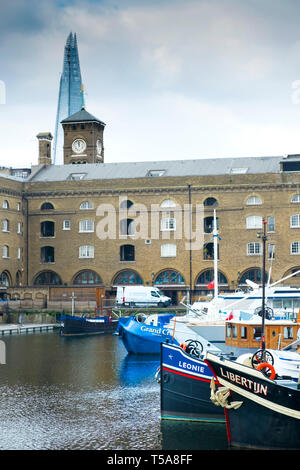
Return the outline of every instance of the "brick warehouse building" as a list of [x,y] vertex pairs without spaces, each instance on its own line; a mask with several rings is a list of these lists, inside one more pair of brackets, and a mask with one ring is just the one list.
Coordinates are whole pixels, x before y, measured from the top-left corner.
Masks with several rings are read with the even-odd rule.
[[[219,228],[218,263],[220,291],[234,290],[248,278],[256,282],[261,282],[262,244],[256,233],[262,230],[262,220],[266,219],[268,236],[267,247],[269,261],[272,265],[271,278],[273,282],[300,268],[300,154],[277,157],[229,158],[127,163],[104,163],[104,123],[83,109],[61,122],[64,132],[64,165],[53,165],[51,158],[51,133],[41,133],[37,135],[39,146],[38,164],[30,169],[0,169],[0,209],[1,221],[0,292],[6,292],[12,297],[40,299],[40,306],[51,297],[51,290],[66,295],[67,287],[94,294],[95,285],[105,286],[107,297],[113,297],[117,285],[134,284],[155,285],[172,297],[174,305],[190,291],[194,298],[207,292],[207,285],[213,278],[213,253],[212,222],[215,209]],[[287,283],[297,285],[300,278],[294,277]],[[195,240],[199,241],[195,249],[193,244]]]

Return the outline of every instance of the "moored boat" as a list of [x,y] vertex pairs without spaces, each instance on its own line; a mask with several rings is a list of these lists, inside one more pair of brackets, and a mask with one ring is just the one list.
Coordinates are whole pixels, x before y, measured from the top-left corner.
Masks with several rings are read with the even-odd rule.
[[63,315],[61,318],[61,336],[69,336],[92,335],[103,334],[108,333],[112,334],[116,329],[118,325],[118,319],[113,319],[110,315],[104,316],[97,316],[93,317],[70,315]]
[[155,314],[147,316],[141,313],[139,314],[127,317],[120,317],[117,332],[122,339],[125,347],[129,353],[136,354],[160,354],[160,346],[162,342],[172,340],[172,333],[169,329],[165,328],[174,314]]
[[210,368],[214,376],[211,386],[211,401],[219,408],[223,408],[226,420],[228,442],[231,447],[263,449],[299,449],[300,445],[300,390],[296,380],[284,378],[269,379],[262,371],[208,352],[205,361]]

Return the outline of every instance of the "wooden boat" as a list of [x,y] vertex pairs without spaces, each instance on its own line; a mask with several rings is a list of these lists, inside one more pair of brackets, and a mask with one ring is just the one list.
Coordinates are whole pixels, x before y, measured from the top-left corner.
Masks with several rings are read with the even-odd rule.
[[[259,449],[280,450],[286,449],[295,450],[300,448],[300,390],[296,381],[290,379],[280,378],[273,380],[266,377],[262,371],[208,352],[205,361],[210,368],[214,376],[211,382],[211,401],[219,408],[224,409],[226,422],[228,443],[232,447]],[[271,366],[265,363],[265,367]]]

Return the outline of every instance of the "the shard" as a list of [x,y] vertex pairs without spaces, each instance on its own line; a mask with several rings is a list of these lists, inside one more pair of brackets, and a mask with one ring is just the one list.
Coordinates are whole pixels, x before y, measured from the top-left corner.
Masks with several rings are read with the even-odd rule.
[[53,164],[63,164],[63,131],[61,123],[62,120],[79,111],[80,111],[84,103],[84,98],[83,87],[80,68],[79,58],[76,34],[71,32],[67,39],[64,52],[63,67],[60,84],[56,120],[53,150]]

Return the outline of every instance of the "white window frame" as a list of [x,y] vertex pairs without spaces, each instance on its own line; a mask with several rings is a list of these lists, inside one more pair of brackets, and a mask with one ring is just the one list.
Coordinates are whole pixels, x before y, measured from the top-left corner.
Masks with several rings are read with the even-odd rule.
[[300,195],[299,193],[294,195],[293,195],[291,199],[291,203],[300,203]]
[[20,260],[21,260],[21,258],[22,248],[18,247],[20,248],[17,248],[17,259]]
[[79,258],[94,258],[94,246],[88,245],[84,245],[79,247]]
[[254,195],[250,196],[247,200],[246,205],[260,205],[262,204],[262,200],[257,196]]
[[2,258],[7,259],[9,258],[9,247],[6,245],[5,244],[2,248]]
[[80,204],[80,210],[90,210],[94,209],[94,205],[89,201],[85,201]]
[[7,219],[3,219],[2,222],[2,232],[9,232],[9,220]]
[[290,228],[300,228],[300,214],[295,214],[290,216]]
[[169,198],[164,200],[163,200],[161,204],[160,205],[161,208],[174,208],[176,207],[176,203],[173,199]]
[[176,257],[177,253],[177,248],[176,244],[164,244],[162,245],[161,246],[161,257]]
[[22,234],[22,223],[21,222],[17,222],[17,234]]
[[19,201],[17,204],[17,211],[21,211],[21,204]]
[[262,244],[259,242],[249,242],[247,245],[247,256],[260,256],[262,253]]
[[[63,230],[70,230],[71,228],[71,221],[68,219],[64,220],[63,221]],[[70,226],[67,226],[68,225]]]
[[261,229],[262,227],[262,220],[263,220],[261,216],[253,215],[246,217],[246,228],[249,229]]
[[161,231],[175,231],[176,229],[176,219],[172,217],[163,217],[161,220]]
[[293,241],[295,242],[291,242],[290,249],[290,254],[293,255],[299,255],[300,253],[300,241]]
[[79,220],[79,233],[90,233],[94,232],[94,221],[90,219]]
[[4,200],[2,206],[3,209],[9,209],[9,204],[7,200]]

